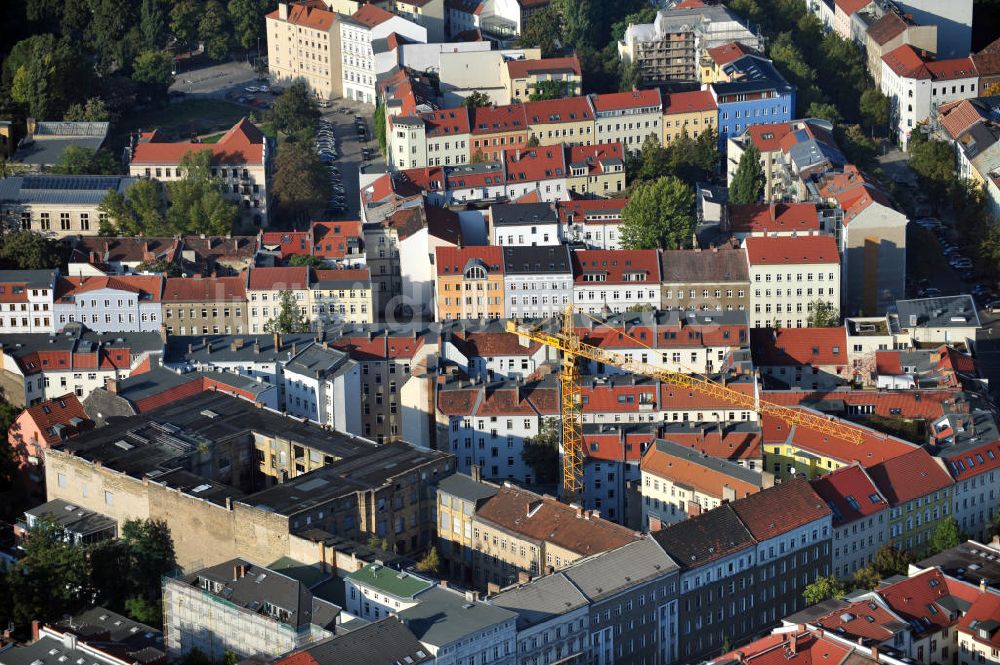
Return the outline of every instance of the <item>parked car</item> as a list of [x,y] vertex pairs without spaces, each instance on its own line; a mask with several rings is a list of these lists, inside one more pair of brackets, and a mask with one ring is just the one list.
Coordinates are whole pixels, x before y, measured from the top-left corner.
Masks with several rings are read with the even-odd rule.
[[260,91],[260,88],[257,86],[248,86],[244,88],[244,92],[249,93],[256,93]]
[[930,298],[939,297],[943,294],[940,289],[933,287],[929,287],[931,288],[922,289],[918,294],[919,297],[924,298]]
[[989,312],[992,313],[1000,311],[1000,300],[995,300],[986,304],[984,308]]

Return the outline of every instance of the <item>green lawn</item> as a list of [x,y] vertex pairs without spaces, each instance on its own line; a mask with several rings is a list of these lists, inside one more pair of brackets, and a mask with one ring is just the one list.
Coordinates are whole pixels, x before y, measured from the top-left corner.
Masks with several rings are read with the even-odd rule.
[[200,137],[200,142],[204,144],[213,144],[217,142],[226,134],[221,132],[208,136]]

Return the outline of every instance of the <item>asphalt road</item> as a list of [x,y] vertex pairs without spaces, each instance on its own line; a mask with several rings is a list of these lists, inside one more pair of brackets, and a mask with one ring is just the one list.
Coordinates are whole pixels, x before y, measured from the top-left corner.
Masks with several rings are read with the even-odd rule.
[[181,69],[175,77],[175,81],[169,90],[181,92],[194,96],[224,98],[227,92],[234,91],[242,91],[246,87],[257,83],[257,76],[248,62],[228,62],[201,68],[186,71]]

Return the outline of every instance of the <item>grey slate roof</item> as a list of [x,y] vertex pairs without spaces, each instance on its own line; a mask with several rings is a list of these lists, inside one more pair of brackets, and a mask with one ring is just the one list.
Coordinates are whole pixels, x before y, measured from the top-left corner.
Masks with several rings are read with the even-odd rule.
[[399,612],[398,616],[417,639],[426,644],[442,647],[464,639],[467,635],[495,626],[516,620],[517,616],[514,612],[480,602],[470,602],[461,594],[444,588],[436,587],[421,594],[420,598],[421,602],[415,606]]
[[568,245],[553,245],[551,246],[521,246],[503,247],[504,266],[505,274],[563,274],[572,275],[572,262]]
[[966,294],[959,295],[896,301],[896,307],[899,318],[899,324],[903,327],[959,327],[980,326],[980,320],[972,296]]
[[56,204],[95,205],[100,203],[108,191],[116,191],[122,194],[137,179],[125,176],[101,176],[32,175],[28,176],[13,176],[0,180],[0,203],[17,204]]
[[723,505],[694,517],[678,522],[652,534],[652,536],[675,561],[684,569],[699,567],[735,552],[754,547],[755,540],[729,504]]
[[195,364],[228,362],[235,363],[272,363],[278,360],[285,361],[292,355],[292,349],[295,344],[296,351],[314,342],[314,336],[307,334],[289,334],[280,336],[280,345],[276,348],[274,342],[275,336],[270,334],[256,335],[229,335],[214,334],[193,336],[169,336],[164,354],[164,364],[182,364],[186,360]]
[[[341,609],[332,603],[314,598],[305,585],[290,577],[270,569],[255,565],[243,559],[237,558],[193,573],[184,578],[184,582],[200,587],[200,579],[207,579],[224,584],[223,590],[216,595],[237,606],[254,611],[259,610],[266,601],[289,612],[288,620],[283,622],[298,628],[314,625],[324,628],[332,628]],[[205,590],[206,595],[213,593]]]
[[62,641],[46,636],[31,644],[14,646],[13,648],[0,652],[0,665],[65,665],[74,664],[81,660],[87,665],[119,662],[109,657],[102,657],[89,649],[85,651],[82,645],[71,649],[65,647]]
[[54,499],[25,511],[25,514],[37,518],[47,517],[56,525],[65,531],[83,536],[115,528],[118,522],[107,516],[81,507],[61,499]]
[[724,249],[699,251],[688,249],[680,250],[664,250],[661,255],[663,283],[718,283],[749,282],[748,266],[745,252],[739,249]]
[[300,351],[285,364],[285,371],[320,378],[330,378],[342,375],[349,372],[356,367],[356,363],[348,358],[347,354],[331,347],[327,347],[313,342]]
[[708,469],[725,474],[735,479],[761,487],[763,483],[762,472],[751,470],[741,465],[725,459],[716,458],[703,454],[699,451],[691,448],[668,440],[670,434],[665,434],[666,439],[656,439],[653,445],[660,451],[702,467]]
[[493,485],[476,481],[469,476],[458,472],[439,481],[437,487],[440,492],[475,503],[495,496],[499,488]]
[[25,283],[27,288],[38,289],[53,289],[58,271],[54,270],[43,269],[41,270],[0,270],[0,284],[12,282],[19,283]]
[[316,644],[306,649],[309,655],[320,665],[343,665],[347,664],[366,665],[416,665],[433,662],[434,658],[400,620],[394,617],[388,617],[380,621],[366,625],[347,633]]
[[678,570],[678,565],[659,544],[647,537],[618,548],[592,556],[577,562],[562,571],[563,575],[576,586],[585,597],[592,602],[597,602],[626,588],[673,573]]
[[544,622],[552,618],[575,610],[588,604],[588,600],[560,571],[537,579],[515,588],[503,592],[490,599],[491,604],[517,613],[517,627],[519,631]]
[[491,216],[491,222],[495,227],[513,225],[552,224],[558,224],[558,213],[554,205],[547,203],[527,203],[523,204],[495,204],[490,208]]
[[126,650],[130,657],[143,663],[164,656],[163,636],[161,631],[99,606],[95,606],[80,613],[52,624],[54,628],[76,634],[81,641],[95,641],[107,646],[109,642],[116,643]]
[[742,74],[741,78],[729,83],[716,83],[712,85],[718,96],[754,91],[758,91],[775,89],[781,92],[790,92],[792,88],[768,59],[752,55],[745,55],[728,64],[722,69],[731,76],[735,73]]

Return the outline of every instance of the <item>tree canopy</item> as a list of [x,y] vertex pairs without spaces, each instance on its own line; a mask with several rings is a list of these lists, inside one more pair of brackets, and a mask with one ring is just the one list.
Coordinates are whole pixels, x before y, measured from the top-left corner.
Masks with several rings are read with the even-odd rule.
[[480,91],[475,91],[463,99],[462,105],[469,109],[473,110],[477,108],[490,106],[492,102],[488,94]]
[[956,547],[962,543],[964,538],[959,527],[958,523],[953,516],[948,516],[940,520],[932,533],[930,541],[930,549],[935,552],[939,552],[945,550]]
[[28,230],[18,230],[4,233],[0,236],[0,264],[4,269],[23,270],[58,268],[63,264],[66,258],[65,246],[60,243]]
[[765,177],[761,163],[761,152],[752,142],[744,151],[739,160],[736,172],[729,187],[729,204],[747,204],[759,202],[764,195]]
[[830,302],[818,299],[810,302],[810,308],[807,320],[807,326],[815,328],[832,327],[838,327],[841,323],[841,318],[839,312]]
[[317,121],[321,115],[315,100],[309,94],[308,90],[302,81],[294,81],[276,101],[271,112],[271,120],[275,129],[286,134],[294,135],[300,140],[308,140],[314,135]]
[[279,213],[287,219],[304,220],[311,211],[319,211],[324,207],[329,189],[328,180],[324,166],[315,153],[304,143],[286,142],[281,146],[276,158],[274,175],[272,182],[272,192],[277,202]]
[[630,249],[673,249],[685,246],[692,238],[696,225],[694,208],[695,198],[693,188],[674,176],[665,176],[653,181],[641,183],[632,190],[629,201],[622,213],[621,236],[622,247]]
[[279,307],[276,316],[268,321],[265,325],[265,331],[269,333],[295,333],[308,332],[309,324],[299,307],[293,292],[289,290],[285,290],[280,293]]
[[526,441],[522,449],[522,459],[532,470],[534,483],[543,485],[558,483],[560,476],[559,457],[559,448],[561,437],[561,431],[559,420],[554,418],[546,418],[542,421],[539,433]]
[[77,145],[70,145],[60,155],[56,162],[50,169],[51,173],[70,175],[105,175],[118,173],[122,170],[121,165],[109,151],[102,149],[97,150]]
[[808,604],[812,605],[831,598],[841,599],[846,594],[848,590],[844,584],[834,576],[821,576],[805,587],[803,592],[803,596]]
[[537,47],[541,49],[541,57],[546,58],[555,56],[559,47],[557,39],[561,32],[561,22],[559,12],[552,6],[548,6],[537,11],[528,18],[515,44],[524,47]]

